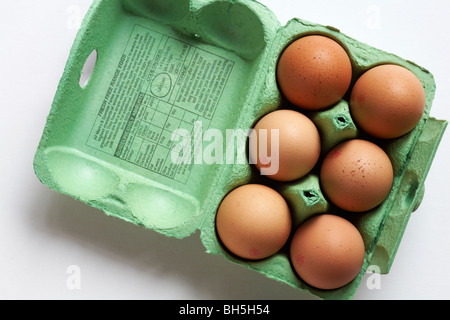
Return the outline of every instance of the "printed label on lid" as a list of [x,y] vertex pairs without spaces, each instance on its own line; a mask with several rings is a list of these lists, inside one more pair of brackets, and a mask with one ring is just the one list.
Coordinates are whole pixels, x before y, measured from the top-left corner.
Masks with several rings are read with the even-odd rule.
[[136,25],[132,32],[95,121],[86,144],[91,147],[182,183],[186,183],[192,168],[192,164],[177,164],[172,161],[170,154],[173,147],[172,133],[178,129],[185,129],[193,135],[195,121],[201,121],[203,128],[209,127],[234,66],[234,62],[185,42],[138,25]]

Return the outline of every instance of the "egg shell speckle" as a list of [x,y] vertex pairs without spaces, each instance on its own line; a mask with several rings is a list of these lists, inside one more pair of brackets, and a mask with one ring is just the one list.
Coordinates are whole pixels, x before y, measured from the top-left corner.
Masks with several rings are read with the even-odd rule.
[[387,198],[393,183],[393,170],[391,162],[386,153],[377,145],[369,141],[358,139],[353,139],[342,143],[337,146],[329,152],[322,163],[320,175],[321,183],[323,189],[325,193],[332,202],[340,208],[352,212],[360,212],[367,211],[374,208]]
[[335,41],[327,37],[320,35],[311,35],[298,39],[287,47],[282,54],[277,69],[277,78],[281,90],[288,100],[295,105],[301,108],[309,110],[318,110],[326,108],[338,102],[346,93],[350,85],[352,77],[352,66],[349,58],[342,46]]

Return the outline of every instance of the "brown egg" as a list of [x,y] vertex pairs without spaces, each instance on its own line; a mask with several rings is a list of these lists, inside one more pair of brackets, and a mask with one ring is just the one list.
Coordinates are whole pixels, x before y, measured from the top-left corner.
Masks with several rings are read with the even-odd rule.
[[363,212],[374,208],[384,201],[389,194],[393,183],[393,169],[392,164],[388,156],[380,147],[373,143],[365,140],[353,139],[342,143],[335,147],[327,154],[321,166],[320,179],[321,186],[324,192],[330,201],[342,209],[352,212]]
[[216,226],[218,235],[225,247],[237,256],[247,259],[263,259],[273,255],[277,252],[284,246],[288,239],[291,231],[292,225],[291,215],[287,204],[283,197],[276,191],[264,185],[252,184],[239,187],[230,192],[223,200],[219,207],[216,218]]
[[344,218],[335,215],[327,214],[322,214],[311,218],[302,223],[294,234],[290,246],[290,258],[294,269],[301,279],[310,285],[319,289],[329,290],[339,288],[351,282],[359,273],[364,263],[365,251],[364,243],[361,235],[356,227]]
[[[290,181],[298,179],[304,176],[310,172],[316,164],[319,158],[321,150],[321,145],[320,136],[318,130],[312,121],[302,113],[290,110],[279,110],[268,114],[259,121],[254,128],[257,136],[257,147],[250,147],[250,158],[263,175],[267,175],[271,179],[279,181]],[[277,140],[276,136],[272,130],[277,130],[278,136]],[[267,139],[263,138],[263,134],[267,134]],[[265,151],[260,147],[265,146]]]
[[398,138],[413,130],[420,120],[425,110],[425,94],[423,86],[417,77],[409,70],[401,66],[388,64],[375,67],[364,73],[357,81],[352,90],[350,106],[351,113],[356,123],[366,132],[375,137],[386,139]]
[[286,48],[280,57],[277,68],[277,78],[280,89],[288,101],[297,106],[309,110],[319,110],[336,104],[345,94],[349,88],[352,77],[352,67],[350,59],[347,53],[339,43],[327,37],[318,35],[311,35],[298,39]]

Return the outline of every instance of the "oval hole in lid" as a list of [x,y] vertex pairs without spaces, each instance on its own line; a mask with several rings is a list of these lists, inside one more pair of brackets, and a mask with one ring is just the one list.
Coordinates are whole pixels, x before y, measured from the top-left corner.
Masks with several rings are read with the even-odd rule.
[[87,59],[84,65],[80,75],[79,84],[81,88],[85,88],[89,81],[92,75],[97,61],[98,55],[97,51],[93,50]]

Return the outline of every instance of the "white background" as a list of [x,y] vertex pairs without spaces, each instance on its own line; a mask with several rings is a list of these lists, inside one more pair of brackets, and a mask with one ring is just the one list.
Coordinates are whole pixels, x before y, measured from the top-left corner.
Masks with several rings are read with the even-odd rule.
[[[0,147],[0,299],[316,299],[310,295],[233,264],[218,256],[206,254],[197,234],[182,240],[175,240],[110,217],[70,198],[51,191],[40,183],[33,172],[32,161],[61,75],[80,22],[92,0],[1,0],[0,5]],[[450,62],[448,55],[450,48],[447,18],[450,11],[450,2],[445,0],[398,0],[394,1],[326,0],[309,1],[291,0],[260,0],[276,14],[282,24],[295,17],[339,28],[344,33],[358,40],[413,61],[434,73],[438,87],[431,115],[439,119],[450,119]],[[450,204],[448,192],[450,140],[448,132],[444,137],[428,176],[424,201],[418,211],[412,215],[390,273],[381,277],[381,289],[369,290],[364,279],[354,299],[450,299],[450,275],[448,271],[450,260]],[[81,274],[81,288],[71,290],[67,283],[71,266],[77,266]]]

